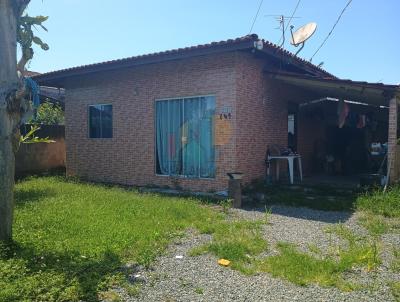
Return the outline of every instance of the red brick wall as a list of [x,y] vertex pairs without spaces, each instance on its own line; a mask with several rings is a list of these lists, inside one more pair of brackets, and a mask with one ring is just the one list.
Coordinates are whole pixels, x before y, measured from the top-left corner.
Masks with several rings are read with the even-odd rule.
[[[66,129],[67,151],[67,173],[96,181],[134,185],[179,186],[190,190],[213,191],[227,188],[227,172],[237,171],[245,173],[244,182],[265,176],[265,156],[268,145],[275,144],[287,147],[287,105],[295,93],[289,87],[272,80],[263,74],[263,69],[269,62],[242,51],[222,54],[212,55],[111,71],[72,78],[66,84]],[[211,94],[216,95],[216,119],[223,108],[231,108],[232,119],[216,122],[216,124],[223,123],[226,128],[224,133],[216,130],[221,136],[215,139],[219,142],[224,142],[216,147],[216,179],[194,179],[176,178],[155,175],[155,154],[154,103],[157,99]],[[113,139],[88,139],[87,122],[88,104],[109,103],[113,105]]]
[[[168,62],[94,74],[69,80],[66,84],[66,129],[67,151],[67,174],[80,176],[90,180],[131,185],[167,185],[173,187],[178,184],[185,189],[208,191],[209,190],[220,190],[227,187],[227,172],[234,170],[236,158],[234,135],[223,145],[216,148],[216,179],[195,179],[175,178],[155,175],[155,154],[154,103],[156,99],[212,94],[216,96],[216,109],[218,113],[222,106],[231,106],[235,117],[235,110],[235,52],[216,55]],[[113,104],[113,139],[88,139],[87,123],[88,105],[107,103]],[[235,118],[226,122],[235,130]]]
[[287,97],[281,86],[264,75],[263,70],[268,63],[264,60],[256,58],[250,54],[244,53],[238,53],[238,59],[236,76],[237,94],[237,101],[236,105],[237,115],[237,132],[236,136],[237,170],[244,173],[244,183],[265,177],[265,157],[268,146],[275,144],[283,147],[287,147],[288,138],[287,129],[288,125],[287,120],[288,116]]

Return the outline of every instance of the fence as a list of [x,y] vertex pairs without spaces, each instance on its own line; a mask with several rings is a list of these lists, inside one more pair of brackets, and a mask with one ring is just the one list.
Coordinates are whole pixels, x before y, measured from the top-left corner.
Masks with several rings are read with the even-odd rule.
[[[61,168],[65,168],[66,153],[65,148],[65,127],[62,125],[42,125],[40,130],[36,132],[35,136],[42,137],[48,137],[56,142],[52,143],[21,144],[21,145],[16,155],[16,176],[21,176],[30,174],[41,173],[51,170]],[[21,134],[26,134],[30,129],[30,125],[23,125],[21,128]]]

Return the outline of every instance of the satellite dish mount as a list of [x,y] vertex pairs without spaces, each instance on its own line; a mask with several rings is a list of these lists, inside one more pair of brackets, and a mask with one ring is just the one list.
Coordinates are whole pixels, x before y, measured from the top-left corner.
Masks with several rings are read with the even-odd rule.
[[295,53],[296,57],[300,51],[304,48],[305,43],[314,33],[317,27],[317,25],[315,22],[311,22],[301,27],[293,33],[293,31],[294,25],[290,26],[290,29],[292,38],[290,42],[292,45],[296,47],[301,46],[299,50]]

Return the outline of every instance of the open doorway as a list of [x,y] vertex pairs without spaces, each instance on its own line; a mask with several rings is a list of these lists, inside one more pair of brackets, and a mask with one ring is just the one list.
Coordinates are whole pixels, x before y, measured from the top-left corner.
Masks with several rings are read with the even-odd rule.
[[311,102],[300,105],[297,113],[298,119],[297,147],[304,160],[305,174],[313,175],[349,176],[370,173],[385,173],[388,135],[388,107],[370,106],[365,104],[350,102],[341,103],[335,99],[326,98],[316,102]]

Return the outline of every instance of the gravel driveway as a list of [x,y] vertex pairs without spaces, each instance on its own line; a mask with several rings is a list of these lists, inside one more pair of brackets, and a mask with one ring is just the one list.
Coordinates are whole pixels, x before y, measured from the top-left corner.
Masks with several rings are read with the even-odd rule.
[[[122,293],[125,301],[394,301],[387,284],[387,280],[400,280],[400,276],[390,272],[385,265],[380,266],[375,279],[361,272],[355,276],[365,283],[373,283],[374,290],[359,290],[351,292],[343,292],[335,288],[325,288],[315,285],[304,287],[298,286],[286,281],[272,277],[266,273],[250,276],[246,276],[229,268],[222,267],[217,264],[217,258],[209,254],[193,257],[188,256],[188,251],[192,248],[208,242],[212,237],[208,235],[201,235],[191,230],[187,236],[172,244],[164,255],[160,256],[154,264],[151,270],[143,270],[136,272],[137,282],[143,283],[138,297],[130,297]],[[298,245],[300,249],[305,250],[310,242],[322,249],[327,248],[331,240],[323,230],[335,223],[342,222],[356,232],[361,233],[366,232],[357,223],[357,214],[352,215],[341,212],[325,212],[302,208],[294,208],[274,205],[270,219],[271,223],[264,228],[264,235],[273,253],[277,242],[282,241],[292,242]],[[250,211],[233,209],[232,215],[245,219],[263,219],[265,214],[261,211]],[[390,245],[399,244],[399,235],[389,237]],[[181,259],[176,258],[177,254],[183,256]],[[389,261],[384,259],[384,264]]]

